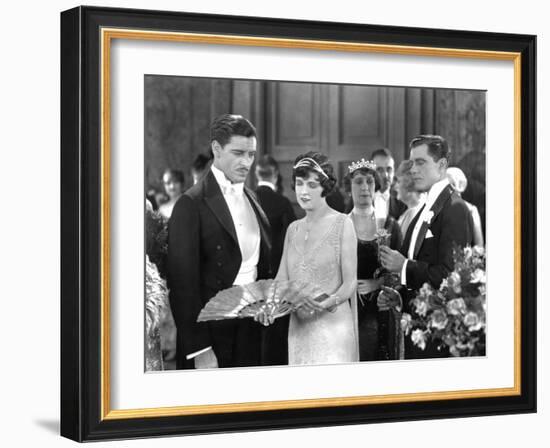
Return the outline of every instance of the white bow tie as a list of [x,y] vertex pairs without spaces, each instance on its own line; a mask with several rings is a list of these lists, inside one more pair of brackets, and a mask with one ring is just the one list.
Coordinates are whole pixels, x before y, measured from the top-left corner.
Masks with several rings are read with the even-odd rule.
[[241,195],[243,190],[236,185],[232,184],[229,183],[221,186],[222,191],[224,195],[228,195],[239,196]]
[[390,197],[390,194],[389,189],[384,192],[379,192],[380,197],[386,201],[386,202],[389,201]]

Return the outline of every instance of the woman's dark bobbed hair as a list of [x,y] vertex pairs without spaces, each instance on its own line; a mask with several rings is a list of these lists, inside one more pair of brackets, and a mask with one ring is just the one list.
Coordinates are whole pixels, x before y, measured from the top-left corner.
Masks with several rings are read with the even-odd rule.
[[295,159],[292,177],[292,189],[295,190],[295,182],[297,177],[306,178],[312,173],[315,174],[323,189],[321,196],[325,197],[330,194],[334,190],[337,183],[337,179],[335,175],[334,169],[327,156],[318,152],[312,151],[299,156]]

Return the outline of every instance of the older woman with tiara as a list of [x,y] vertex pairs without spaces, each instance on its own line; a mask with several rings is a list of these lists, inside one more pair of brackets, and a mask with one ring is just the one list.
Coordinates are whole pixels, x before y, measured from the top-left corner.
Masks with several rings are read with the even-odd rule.
[[356,246],[358,261],[357,271],[359,300],[358,307],[360,361],[395,359],[400,357],[400,351],[397,334],[399,330],[394,327],[396,323],[388,311],[379,311],[376,302],[376,295],[383,283],[385,273],[381,267],[378,255],[379,244],[384,244],[398,250],[402,242],[402,236],[399,226],[395,220],[389,215],[385,218],[377,218],[375,213],[374,200],[375,193],[381,187],[375,163],[362,159],[348,166],[348,173],[345,185],[350,190],[354,206],[350,214],[357,237]]
[[348,216],[334,210],[327,205],[326,197],[336,185],[334,170],[327,157],[317,152],[310,152],[296,158],[293,170],[293,185],[298,203],[306,213],[305,217],[290,224],[286,233],[282,258],[276,280],[294,280],[314,284],[327,295],[319,302],[313,296],[296,305],[296,310],[291,314],[289,326],[288,341],[289,365],[353,362],[358,360],[357,335],[354,316],[357,263],[356,237],[352,222]]

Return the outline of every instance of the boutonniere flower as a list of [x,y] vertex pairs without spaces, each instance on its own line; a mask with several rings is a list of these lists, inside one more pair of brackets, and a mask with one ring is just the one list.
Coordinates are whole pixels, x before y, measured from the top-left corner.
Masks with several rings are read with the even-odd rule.
[[431,224],[431,221],[434,215],[434,212],[431,210],[425,215],[424,222],[426,222],[428,226],[429,225]]

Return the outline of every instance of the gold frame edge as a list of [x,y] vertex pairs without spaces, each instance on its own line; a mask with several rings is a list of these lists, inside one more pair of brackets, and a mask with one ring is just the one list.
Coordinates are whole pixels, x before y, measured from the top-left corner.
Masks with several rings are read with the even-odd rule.
[[[129,29],[101,28],[101,237],[101,367],[101,395],[100,420],[111,420],[255,411],[294,409],[422,401],[515,396],[521,394],[521,237],[521,53],[429,47],[290,39],[265,38],[194,33],[160,32]],[[514,387],[504,388],[348,397],[254,402],[115,410],[110,407],[111,396],[110,381],[111,372],[110,365],[110,201],[110,49],[112,39],[149,40],[212,44],[306,49],[330,51],[365,52],[403,55],[504,60],[514,62],[514,169],[515,173],[514,252],[515,291],[514,301]]]

